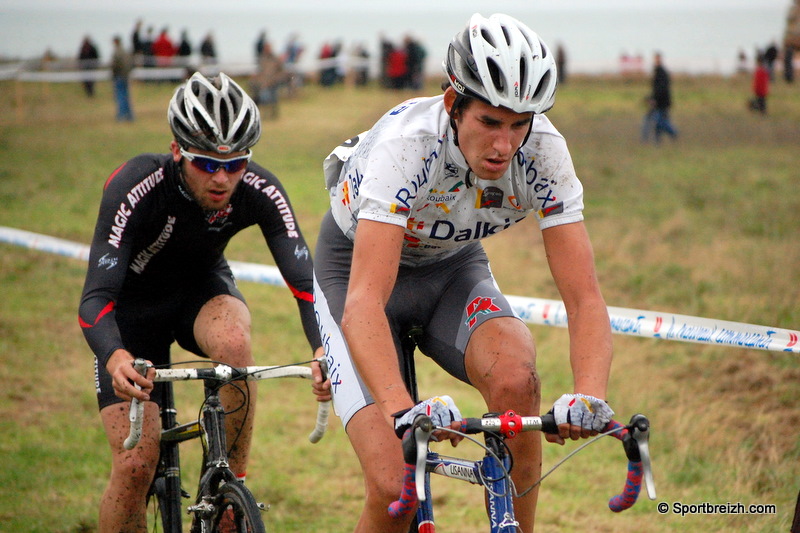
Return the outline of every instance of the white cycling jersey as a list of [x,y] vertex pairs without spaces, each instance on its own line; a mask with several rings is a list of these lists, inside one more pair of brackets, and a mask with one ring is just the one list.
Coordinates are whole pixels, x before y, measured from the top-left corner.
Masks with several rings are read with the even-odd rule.
[[399,225],[406,228],[401,263],[408,266],[428,264],[453,253],[460,246],[495,234],[522,220],[532,212],[536,214],[540,229],[583,220],[583,188],[577,176],[564,138],[544,115],[535,115],[531,134],[504,175],[498,180],[482,180],[471,172],[459,148],[454,144],[448,116],[441,96],[411,99],[390,110],[372,128],[334,149],[324,162],[326,185],[330,195],[332,212],[339,227],[353,241],[358,220],[365,219]]

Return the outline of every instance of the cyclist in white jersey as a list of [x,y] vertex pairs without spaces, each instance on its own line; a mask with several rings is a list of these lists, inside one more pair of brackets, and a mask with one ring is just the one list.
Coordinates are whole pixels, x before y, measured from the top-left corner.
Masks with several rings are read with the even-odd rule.
[[[408,523],[389,518],[386,506],[400,494],[403,459],[398,439],[418,412],[429,412],[441,426],[456,422],[461,416],[451,397],[436,397],[415,404],[401,377],[402,340],[413,331],[419,349],[454,376],[478,388],[491,411],[511,409],[528,414],[539,412],[540,388],[533,337],[498,289],[479,241],[513,225],[529,215],[537,218],[549,267],[568,312],[574,389],[557,400],[553,408],[560,434],[546,437],[553,442],[594,436],[614,414],[605,401],[612,354],[611,332],[607,310],[596,279],[592,248],[583,223],[583,192],[564,139],[543,114],[554,104],[557,76],[553,56],[537,35],[519,21],[504,15],[474,16],[450,44],[444,66],[450,83],[441,96],[408,100],[386,113],[371,129],[335,148],[323,165],[332,208],[323,221],[315,257],[315,306],[331,379],[315,391],[321,396],[332,392],[336,411],[342,419],[365,474],[366,503],[355,531],[407,531]],[[520,491],[531,486],[541,473],[541,439],[533,432],[508,442],[515,456],[514,481]],[[521,531],[532,532],[537,494],[535,490],[515,503]]]

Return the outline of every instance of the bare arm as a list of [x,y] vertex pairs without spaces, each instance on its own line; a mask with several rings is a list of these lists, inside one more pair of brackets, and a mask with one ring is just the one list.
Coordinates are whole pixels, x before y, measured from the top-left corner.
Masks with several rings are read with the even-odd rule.
[[357,226],[348,291],[342,321],[342,329],[356,367],[388,424],[393,425],[392,413],[413,406],[413,402],[403,383],[397,360],[396,351],[385,312],[386,306],[392,293],[398,273],[404,228],[390,224],[366,220],[361,220]]
[[607,387],[612,357],[612,337],[607,308],[599,287],[596,274],[592,247],[584,223],[580,222],[548,228],[543,231],[544,244],[550,269],[567,311],[570,341],[570,357],[574,382],[574,392],[590,395],[602,399],[607,399]]

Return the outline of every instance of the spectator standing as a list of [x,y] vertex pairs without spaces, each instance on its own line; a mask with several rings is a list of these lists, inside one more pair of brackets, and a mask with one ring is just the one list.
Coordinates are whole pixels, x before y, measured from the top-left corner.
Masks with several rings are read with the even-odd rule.
[[556,60],[558,79],[559,84],[564,84],[566,80],[566,60],[567,62],[566,52],[564,46],[560,43],[558,43],[556,49]]
[[289,37],[284,51],[283,58],[282,58],[285,64],[297,64],[304,50],[303,46],[299,40],[299,36],[295,33],[292,33]]
[[380,83],[382,87],[388,88],[390,85],[388,74],[388,70],[389,56],[394,48],[393,44],[384,34],[380,34]]
[[355,47],[353,52],[354,60],[354,64],[353,68],[354,74],[354,84],[359,87],[362,87],[367,85],[369,77],[369,53],[366,47],[363,43],[358,43]]
[[158,37],[154,42],[152,46],[153,55],[155,56],[157,65],[161,67],[171,66],[173,63],[173,59],[177,52],[177,48],[169,36],[167,27],[164,27],[161,31]]
[[204,39],[201,44],[200,51],[203,64],[216,64],[217,58],[217,54],[213,35],[210,31]]
[[155,60],[153,52],[153,46],[155,39],[154,32],[154,28],[151,26],[149,26],[145,37],[142,42],[143,64],[147,67],[151,67],[155,66]]
[[408,36],[405,41],[406,49],[408,70],[407,75],[407,86],[414,90],[422,90],[424,83],[424,62],[427,54],[426,50],[418,40]]
[[766,101],[769,91],[770,78],[768,70],[766,66],[766,61],[763,55],[757,56],[756,65],[753,76],[752,90],[754,95],[749,104],[750,109],[763,114],[767,113]]
[[318,57],[320,61],[319,80],[321,86],[326,87],[332,87],[336,82],[336,52],[334,46],[327,42],[323,43],[323,44]]
[[304,81],[302,73],[299,68],[299,64],[300,58],[304,52],[304,48],[299,39],[299,36],[295,33],[291,33],[288,39],[282,57],[283,62],[288,78],[288,93],[289,97],[294,96],[299,88],[302,87]]
[[117,112],[116,117],[117,121],[133,121],[133,115],[130,104],[129,91],[129,76],[133,66],[133,60],[132,55],[125,50],[120,36],[113,37],[113,49],[111,61],[111,69],[113,89]]
[[770,81],[774,81],[775,78],[774,73],[775,63],[779,55],[779,51],[776,43],[772,42],[766,49],[763,54],[763,58],[769,77]]
[[143,21],[139,18],[135,23],[134,28],[131,34],[131,48],[134,60],[134,64],[140,66],[144,65],[145,44],[141,34]]
[[[99,62],[99,53],[97,47],[87,34],[82,41],[78,57],[80,70],[93,70],[97,69]],[[94,97],[95,80],[90,73],[83,78],[83,83],[84,89],[88,97]]]
[[193,50],[188,34],[188,30],[183,30],[181,34],[181,39],[177,50],[177,54],[181,59],[181,64],[184,66],[188,66]]
[[265,41],[262,47],[258,65],[257,71],[252,80],[253,89],[256,95],[255,99],[257,104],[264,107],[269,112],[261,115],[271,119],[278,119],[279,88],[286,82],[286,73],[284,69],[282,60],[274,52],[270,43]]
[[740,49],[737,56],[737,65],[736,70],[738,74],[743,75],[748,73],[749,69],[748,63],[747,56],[744,50]]
[[259,60],[263,52],[264,47],[267,42],[266,30],[262,30],[259,34],[255,44],[255,53],[256,63]]
[[678,133],[672,124],[669,115],[670,109],[672,105],[671,82],[670,76],[666,68],[664,67],[661,53],[657,52],[654,57],[654,71],[652,85],[652,98],[655,111],[655,142],[659,143],[662,134],[666,133],[674,139],[677,138]]
[[388,55],[386,68],[389,88],[396,89],[403,89],[407,78],[408,70],[408,55],[405,48],[401,47],[394,47]]

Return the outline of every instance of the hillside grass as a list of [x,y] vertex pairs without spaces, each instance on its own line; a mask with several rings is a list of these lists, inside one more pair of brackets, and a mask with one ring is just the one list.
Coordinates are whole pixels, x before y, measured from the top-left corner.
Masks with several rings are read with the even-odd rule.
[[[647,80],[573,78],[559,90],[557,106],[548,114],[567,139],[585,189],[586,223],[593,240],[600,279],[608,305],[673,312],[794,329],[800,329],[800,200],[797,193],[800,134],[800,88],[777,83],[769,100],[769,117],[747,113],[748,78],[675,78],[673,119],[681,138],[657,147],[638,142]],[[661,515],[645,497],[631,510],[616,516],[607,510],[605,500],[622,486],[624,463],[618,443],[605,440],[580,453],[544,482],[540,495],[537,532],[787,531],[800,485],[800,358],[792,354],[617,336],[609,400],[621,420],[644,411],[653,423],[652,451],[660,502],[775,504],[776,515]],[[82,262],[0,243],[0,381],[0,457],[0,531],[75,533],[95,531],[98,500],[108,476],[110,457],[94,399],[92,358],[77,324],[76,311],[86,269]],[[77,84],[0,83],[0,224],[85,243],[90,242],[104,179],[121,163],[139,152],[168,150],[166,107],[172,84],[135,84],[132,91],[136,123],[116,124],[110,84],[98,84],[96,99],[87,99]],[[269,530],[285,532],[350,532],[362,504],[363,490],[357,463],[338,419],[320,444],[307,443],[315,408],[306,382],[261,383],[257,427],[247,482],[259,500],[272,505],[265,517]],[[412,94],[340,86],[329,91],[309,85],[298,98],[282,102],[280,119],[267,123],[254,158],[279,176],[289,192],[308,241],[313,245],[327,202],[320,171],[323,158],[339,142],[369,127],[387,108]],[[283,288],[242,283],[253,314],[255,354],[260,365],[303,361],[309,357],[290,294]],[[485,242],[497,279],[506,293],[556,299],[535,224],[526,222]],[[434,488],[441,532],[482,532],[482,495],[479,488],[437,479]],[[566,330],[533,325],[545,406],[571,387]],[[480,415],[484,406],[475,391],[446,377],[422,357],[418,363],[421,394],[449,393],[467,415]],[[230,243],[229,259],[272,263],[258,230],[245,230]],[[200,384],[177,384],[179,410],[184,420],[197,413]],[[182,449],[186,488],[193,492],[199,451],[193,442]],[[545,446],[544,465],[549,468],[576,445]],[[465,443],[459,449],[468,456],[479,453]],[[424,94],[436,94],[438,82],[432,81]],[[191,358],[177,349],[175,359]]]

